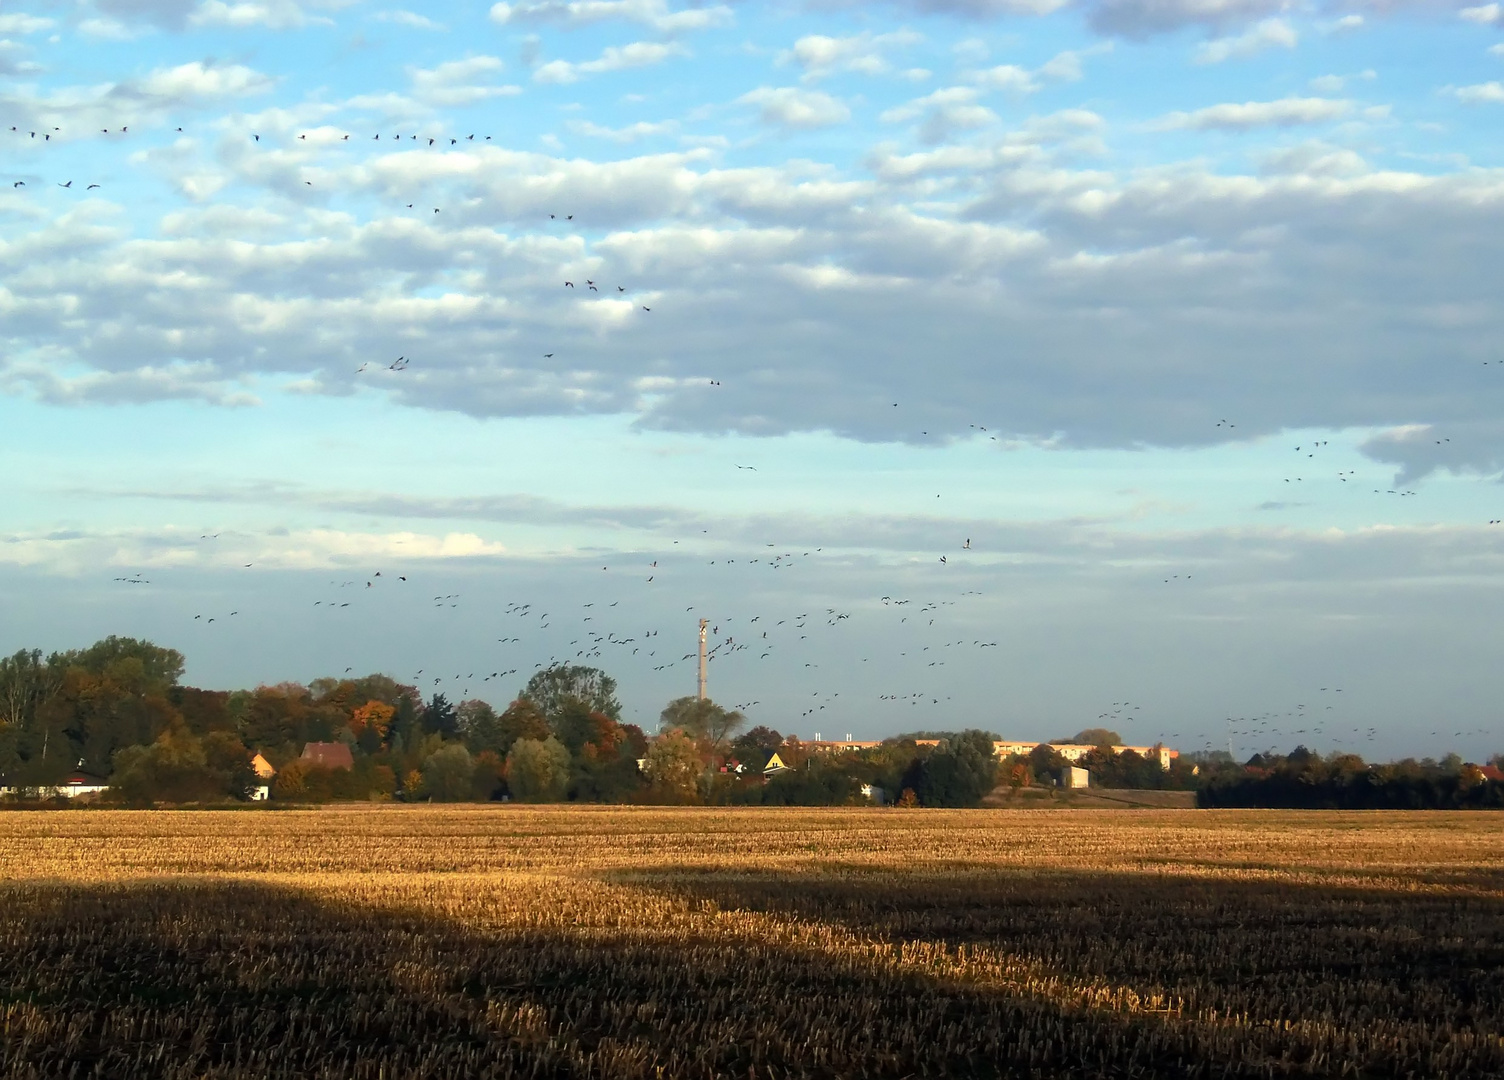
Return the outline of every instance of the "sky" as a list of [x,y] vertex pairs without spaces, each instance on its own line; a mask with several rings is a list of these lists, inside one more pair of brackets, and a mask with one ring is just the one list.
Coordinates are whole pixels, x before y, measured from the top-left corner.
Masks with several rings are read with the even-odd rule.
[[1054,739],[1093,725],[1184,750],[1352,750],[1374,758],[1503,752],[1504,326],[1498,247],[1504,221],[1504,7],[1432,0],[921,0],[679,4],[671,0],[525,0],[400,8],[353,0],[19,0],[0,16],[0,650],[77,648],[114,632],[181,649],[190,683],[222,689],[380,670],[432,692],[505,704],[540,665],[590,662],[618,679],[625,717],[652,729],[666,701],[694,691],[698,619],[710,620],[710,696],[782,731],[832,739],[980,726],[1012,739]]

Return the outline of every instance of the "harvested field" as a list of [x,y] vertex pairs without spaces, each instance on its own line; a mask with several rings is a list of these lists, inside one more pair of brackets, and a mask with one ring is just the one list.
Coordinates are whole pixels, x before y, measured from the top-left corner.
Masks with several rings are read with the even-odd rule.
[[1498,857],[1501,815],[1110,811],[671,810],[604,808],[386,808],[293,812],[76,812],[0,814],[0,1076],[288,1077],[563,1076],[623,1077],[1186,1076],[1504,1077],[1504,871]]

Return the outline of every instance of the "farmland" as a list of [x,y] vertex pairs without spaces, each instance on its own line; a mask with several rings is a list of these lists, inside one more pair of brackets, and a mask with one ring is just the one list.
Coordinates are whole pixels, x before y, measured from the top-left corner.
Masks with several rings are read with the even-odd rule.
[[387,807],[300,812],[77,812],[0,814],[0,1075],[125,1077],[784,1076],[1504,1076],[1504,871],[1498,859],[1500,815],[1108,811],[667,810],[643,808]]

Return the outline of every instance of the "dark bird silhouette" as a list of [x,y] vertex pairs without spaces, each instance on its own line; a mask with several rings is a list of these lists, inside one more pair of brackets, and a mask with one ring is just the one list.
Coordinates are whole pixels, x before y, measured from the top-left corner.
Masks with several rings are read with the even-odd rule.
[[102,186],[96,183],[95,184],[91,184],[86,187],[86,190],[91,190],[99,188]]
[[13,188],[17,188],[25,185],[25,181],[17,181],[13,183]]
[[66,188],[71,188],[72,181],[71,180],[65,183],[58,184],[59,187]]

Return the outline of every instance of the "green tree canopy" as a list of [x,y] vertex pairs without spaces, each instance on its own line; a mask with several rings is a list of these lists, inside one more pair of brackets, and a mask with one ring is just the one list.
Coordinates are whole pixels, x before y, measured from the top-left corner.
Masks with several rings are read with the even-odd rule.
[[580,665],[554,664],[535,673],[529,680],[520,696],[536,704],[556,734],[557,724],[569,702],[583,703],[589,711],[602,713],[618,723],[621,717],[621,705],[616,696],[617,682],[598,668]]
[[465,801],[473,798],[475,766],[469,751],[462,744],[452,743],[440,749],[426,759],[421,768],[422,776],[422,792],[435,802],[450,802]]
[[234,735],[226,732],[214,732],[201,740],[179,721],[169,726],[150,745],[129,745],[116,753],[115,770],[110,783],[112,795],[132,805],[147,805],[157,802],[198,802],[234,798],[246,799],[253,779],[249,766],[250,754]]
[[708,699],[701,699],[694,696],[685,696],[673,700],[662,710],[660,718],[660,731],[680,730],[695,739],[708,742],[713,749],[719,749],[745,725],[747,719],[740,711],[728,710]]
[[699,779],[705,767],[694,739],[680,729],[672,729],[658,737],[648,749],[645,768],[654,796],[661,800],[676,803],[697,802]]
[[184,655],[174,649],[159,647],[148,641],[112,635],[84,649],[60,654],[60,658],[66,665],[80,667],[94,675],[108,675],[116,682],[140,694],[152,693],[165,695],[181,679],[185,666]]
[[459,719],[456,709],[442,693],[435,693],[421,711],[421,724],[425,732],[437,734],[446,739],[455,737],[459,732]]
[[915,760],[903,777],[903,786],[914,790],[923,806],[960,807],[974,806],[995,787],[998,762],[993,751],[993,740],[990,733],[974,729],[965,731],[942,743],[931,753]]
[[570,780],[570,755],[558,740],[550,735],[547,739],[541,740],[525,738],[517,740],[507,758],[506,771],[508,786],[513,797],[524,802],[554,802],[563,799]]
[[1072,744],[1096,747],[1106,746],[1111,747],[1122,745],[1122,737],[1115,731],[1103,728],[1088,728],[1077,733],[1073,737],[1050,740],[1054,744]]

